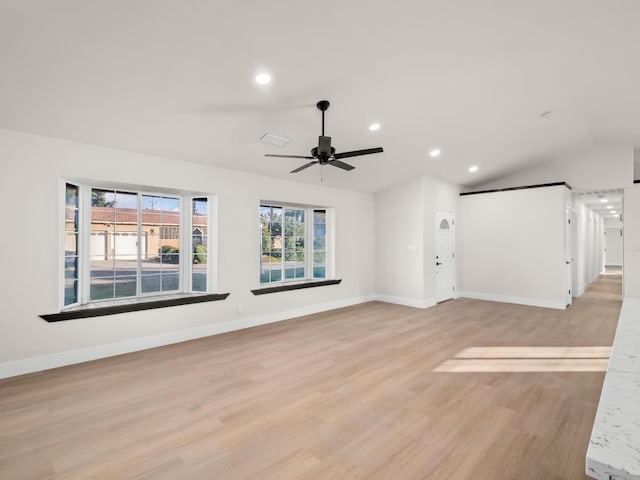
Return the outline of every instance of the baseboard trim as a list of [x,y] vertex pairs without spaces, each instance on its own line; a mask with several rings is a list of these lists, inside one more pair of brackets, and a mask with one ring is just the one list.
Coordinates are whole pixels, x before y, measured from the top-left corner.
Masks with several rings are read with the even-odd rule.
[[375,299],[379,301],[389,303],[407,306],[416,308],[425,309],[436,305],[435,299],[424,299],[422,300],[403,297],[399,297],[391,296],[383,294],[376,294]]
[[516,304],[539,307],[558,309],[564,310],[567,306],[561,301],[554,301],[543,299],[513,296],[492,294],[481,292],[460,291],[458,293],[459,297],[499,302]]
[[231,320],[202,326],[107,344],[0,363],[0,378],[6,378],[99,359],[148,349],[214,335],[297,318],[308,315],[350,306],[371,301],[378,299],[375,295],[366,295],[308,306],[275,313]]

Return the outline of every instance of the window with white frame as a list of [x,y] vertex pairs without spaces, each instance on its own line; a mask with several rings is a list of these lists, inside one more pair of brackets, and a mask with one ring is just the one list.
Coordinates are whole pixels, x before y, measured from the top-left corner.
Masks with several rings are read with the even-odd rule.
[[209,236],[210,214],[208,197],[96,187],[65,182],[64,267],[64,291],[62,303],[64,307],[86,304],[91,302],[170,294],[209,291]]
[[260,246],[260,283],[264,284],[268,283],[320,279],[328,279],[327,258],[327,209],[318,207],[279,205],[267,203],[261,203],[260,208],[261,239]]

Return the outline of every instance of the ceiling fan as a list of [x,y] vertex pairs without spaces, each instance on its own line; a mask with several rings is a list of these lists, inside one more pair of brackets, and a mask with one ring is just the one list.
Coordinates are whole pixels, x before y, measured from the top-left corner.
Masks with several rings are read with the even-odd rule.
[[322,113],[322,135],[319,136],[318,145],[311,150],[311,156],[268,154],[264,154],[267,157],[295,158],[313,160],[291,171],[290,173],[296,173],[301,171],[316,164],[323,166],[329,165],[349,171],[356,167],[341,161],[341,159],[351,157],[366,155],[384,152],[382,147],[336,153],[335,148],[331,146],[331,137],[325,136],[324,127],[324,113],[330,107],[330,102],[326,100],[322,100],[317,103],[317,107]]

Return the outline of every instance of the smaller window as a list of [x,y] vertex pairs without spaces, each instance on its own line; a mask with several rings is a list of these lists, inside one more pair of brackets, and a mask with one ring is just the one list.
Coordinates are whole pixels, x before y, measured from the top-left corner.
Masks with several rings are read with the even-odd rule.
[[448,221],[446,219],[442,219],[440,223],[440,228],[441,230],[445,230],[450,228],[449,225]]
[[298,206],[276,205],[261,204],[259,212],[261,231],[260,256],[260,283],[268,283],[327,278],[326,210],[322,209]]

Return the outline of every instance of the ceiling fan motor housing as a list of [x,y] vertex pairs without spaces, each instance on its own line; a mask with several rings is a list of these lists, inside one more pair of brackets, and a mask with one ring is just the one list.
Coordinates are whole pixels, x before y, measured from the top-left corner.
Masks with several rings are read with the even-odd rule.
[[325,136],[319,136],[318,143],[318,155],[322,157],[329,157],[336,151],[331,146],[331,137]]

